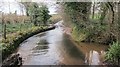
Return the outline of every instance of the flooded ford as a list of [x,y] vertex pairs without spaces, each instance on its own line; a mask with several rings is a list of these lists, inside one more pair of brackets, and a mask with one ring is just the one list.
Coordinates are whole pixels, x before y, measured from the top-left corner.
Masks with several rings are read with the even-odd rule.
[[[58,26],[54,29],[46,32],[40,33],[29,38],[22,43],[21,42],[21,46],[18,49],[17,53],[18,53],[22,56],[23,60],[23,65],[102,65],[102,63],[104,59],[105,51],[108,46],[90,43],[76,43],[76,42],[72,40],[71,36],[65,33],[64,28],[64,26],[61,26],[62,21],[61,21],[56,24]],[[59,25],[60,23],[60,27]],[[96,48],[97,47],[99,48]]]

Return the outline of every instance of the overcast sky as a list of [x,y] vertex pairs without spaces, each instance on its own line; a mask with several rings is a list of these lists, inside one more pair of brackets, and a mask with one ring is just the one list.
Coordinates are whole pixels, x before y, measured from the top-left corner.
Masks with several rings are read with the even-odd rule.
[[[16,10],[18,12],[16,13],[20,15],[25,14],[23,15],[27,14],[24,12],[26,11],[24,6],[15,0],[0,0],[0,11],[7,13],[12,12],[10,13],[15,13]],[[51,15],[52,14],[56,14],[56,8],[57,10],[55,2],[45,2],[49,9]],[[20,5],[22,5],[23,8],[22,9]],[[9,8],[9,6],[10,6],[10,7]],[[22,13],[22,11],[23,11],[23,12]]]

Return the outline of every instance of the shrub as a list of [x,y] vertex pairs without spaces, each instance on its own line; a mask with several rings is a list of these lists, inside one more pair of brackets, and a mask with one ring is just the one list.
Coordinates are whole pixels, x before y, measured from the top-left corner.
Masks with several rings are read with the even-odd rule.
[[118,66],[119,64],[120,60],[119,62],[120,56],[120,43],[118,42],[113,42],[113,43],[108,50],[106,54],[106,59],[114,64],[118,63]]

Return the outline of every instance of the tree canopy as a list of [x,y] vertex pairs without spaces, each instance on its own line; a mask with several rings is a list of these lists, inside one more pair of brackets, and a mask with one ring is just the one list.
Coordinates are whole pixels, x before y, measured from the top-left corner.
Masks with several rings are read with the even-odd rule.
[[30,7],[27,7],[27,13],[31,18],[31,22],[33,22],[35,26],[40,25],[46,25],[48,20],[49,18],[50,20],[51,15],[49,15],[49,11],[46,5],[43,4],[39,5],[36,3],[32,3],[28,6]]

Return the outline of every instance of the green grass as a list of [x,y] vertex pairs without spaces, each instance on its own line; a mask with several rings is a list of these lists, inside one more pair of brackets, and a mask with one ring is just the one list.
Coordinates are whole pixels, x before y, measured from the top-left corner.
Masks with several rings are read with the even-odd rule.
[[95,14],[93,19],[91,14],[89,17],[94,20],[99,20],[100,18],[100,14]]
[[[14,33],[18,31],[26,30],[34,26],[33,25],[32,23],[9,23],[11,24],[6,24],[6,30],[7,34],[12,33]],[[2,25],[0,23],[0,28],[1,26],[0,31],[1,33],[2,31]]]

